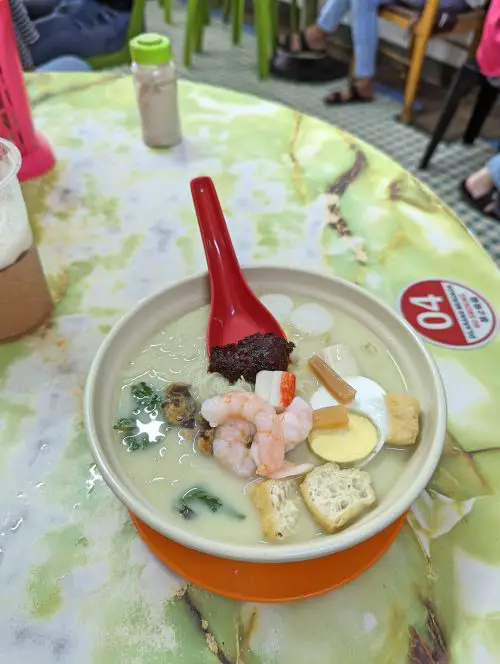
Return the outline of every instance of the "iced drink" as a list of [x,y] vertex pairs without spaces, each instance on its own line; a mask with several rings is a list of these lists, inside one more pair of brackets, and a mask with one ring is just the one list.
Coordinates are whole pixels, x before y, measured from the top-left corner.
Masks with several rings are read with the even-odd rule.
[[14,145],[0,138],[0,340],[13,339],[35,328],[45,321],[52,311],[52,302],[34,241],[25,204],[17,177],[21,162],[21,155]]

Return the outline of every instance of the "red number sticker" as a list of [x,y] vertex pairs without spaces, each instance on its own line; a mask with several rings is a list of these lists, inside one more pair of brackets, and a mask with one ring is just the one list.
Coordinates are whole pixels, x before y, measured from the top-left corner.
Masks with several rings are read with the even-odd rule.
[[400,309],[403,316],[419,334],[432,343],[451,348],[461,349],[478,347],[488,342],[495,335],[497,322],[495,313],[488,301],[477,292],[462,284],[450,281],[434,279],[415,282],[409,285],[402,294],[400,300]]

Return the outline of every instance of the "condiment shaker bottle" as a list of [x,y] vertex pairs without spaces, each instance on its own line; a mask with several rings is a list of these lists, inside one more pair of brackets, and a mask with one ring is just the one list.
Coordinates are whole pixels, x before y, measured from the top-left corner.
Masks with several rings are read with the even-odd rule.
[[26,207],[17,176],[21,163],[21,155],[16,146],[6,140],[0,139],[0,340],[14,339],[36,328],[48,318],[53,306],[29,222]]
[[170,40],[165,36],[154,33],[146,33],[133,38],[129,44],[132,61],[132,71],[140,115],[143,140],[149,147],[169,147],[178,144],[181,140],[181,131],[178,106],[176,70],[172,58],[172,49]]

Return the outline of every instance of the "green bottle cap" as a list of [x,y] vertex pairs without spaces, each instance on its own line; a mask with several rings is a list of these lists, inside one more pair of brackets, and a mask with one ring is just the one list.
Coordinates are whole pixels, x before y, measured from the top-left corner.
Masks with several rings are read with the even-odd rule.
[[172,47],[170,39],[166,36],[154,33],[143,33],[130,40],[129,45],[131,57],[134,62],[141,65],[160,65],[170,62],[172,58]]

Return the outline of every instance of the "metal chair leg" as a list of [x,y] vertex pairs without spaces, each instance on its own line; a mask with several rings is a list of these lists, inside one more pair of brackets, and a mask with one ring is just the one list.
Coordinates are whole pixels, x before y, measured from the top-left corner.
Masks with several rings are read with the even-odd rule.
[[472,144],[478,136],[482,128],[484,123],[496,102],[499,92],[498,88],[491,86],[485,79],[479,91],[472,115],[464,133],[463,142],[466,144]]
[[457,73],[453,84],[449,92],[442,111],[429,143],[419,165],[419,169],[426,169],[435,150],[442,139],[448,126],[452,120],[455,114],[459,104],[463,97],[475,86],[480,82],[481,75],[479,71],[472,69],[467,63]]

